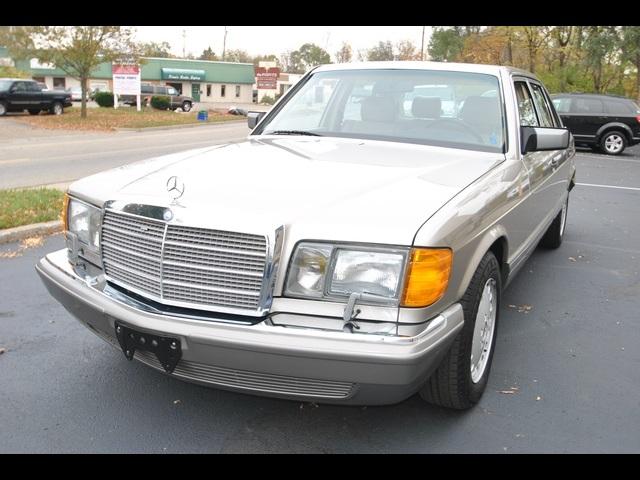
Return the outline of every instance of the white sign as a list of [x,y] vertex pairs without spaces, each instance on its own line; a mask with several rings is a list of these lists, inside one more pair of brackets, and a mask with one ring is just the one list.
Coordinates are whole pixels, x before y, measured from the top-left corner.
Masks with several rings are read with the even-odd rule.
[[139,66],[133,65],[112,65],[113,85],[113,93],[117,95],[140,95],[141,91],[141,79]]

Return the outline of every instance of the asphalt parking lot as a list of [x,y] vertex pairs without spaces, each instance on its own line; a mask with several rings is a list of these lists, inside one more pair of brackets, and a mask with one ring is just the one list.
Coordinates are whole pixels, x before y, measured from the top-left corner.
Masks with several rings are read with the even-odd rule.
[[417,396],[397,405],[381,407],[342,407],[270,399],[207,388],[182,382],[137,363],[128,362],[123,355],[79,324],[49,296],[33,268],[42,255],[63,247],[61,234],[27,245],[0,246],[0,347],[6,350],[0,357],[0,452],[136,452],[159,453],[192,452],[328,452],[332,453],[373,452],[417,453],[439,452],[515,453],[536,452],[640,452],[640,241],[640,145],[618,157],[608,157],[581,150],[577,157],[579,185],[572,191],[565,242],[556,251],[537,250],[504,295],[495,357],[487,391],[479,404],[468,412],[455,412],[425,405]]

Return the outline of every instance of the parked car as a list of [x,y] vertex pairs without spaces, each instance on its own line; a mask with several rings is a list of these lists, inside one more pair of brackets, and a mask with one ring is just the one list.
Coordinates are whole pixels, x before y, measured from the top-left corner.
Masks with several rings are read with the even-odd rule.
[[[187,113],[192,109],[194,102],[192,97],[181,95],[174,87],[168,86],[148,84],[141,84],[141,104],[144,106],[149,106],[153,96],[168,96],[170,99],[170,108],[173,110],[180,108]],[[136,105],[136,95],[122,95],[121,98],[122,103],[134,106]]]
[[[82,91],[80,86],[74,86],[76,87],[72,87],[68,90],[71,95],[72,101],[82,101]],[[86,96],[88,102],[91,98],[91,93],[90,89],[87,89]]]
[[[495,348],[502,293],[539,243],[548,248],[559,248],[564,238],[570,192],[575,180],[574,145],[569,131],[564,128],[542,83],[533,74],[515,68],[452,63],[374,62],[320,66],[310,71],[267,113],[249,112],[250,135],[244,142],[171,154],[84,178],[69,186],[64,213],[66,247],[41,259],[36,268],[50,293],[83,324],[131,358],[180,379],[237,391],[306,401],[354,404],[386,404],[398,402],[417,392],[428,402],[460,410],[476,404],[486,387]],[[442,117],[441,98],[413,95],[417,86],[447,85],[465,105],[456,117]],[[408,95],[413,97],[410,110],[402,108]],[[348,115],[346,105],[357,104]]]
[[630,99],[621,96],[569,93],[552,95],[553,102],[564,123],[572,133],[575,138],[576,145],[590,147],[605,154],[616,155],[622,154],[626,147],[640,143],[640,108],[637,103]]
[[70,94],[63,91],[44,91],[37,81],[21,79],[0,78],[0,116],[4,115],[8,112],[16,112],[27,111],[33,115],[37,115],[42,111],[46,111],[58,115],[62,114],[65,107],[70,107],[72,104]]

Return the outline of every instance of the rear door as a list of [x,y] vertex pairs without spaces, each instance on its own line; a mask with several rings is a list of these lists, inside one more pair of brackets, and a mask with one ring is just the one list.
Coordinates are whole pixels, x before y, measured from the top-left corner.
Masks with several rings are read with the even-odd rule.
[[595,97],[581,96],[573,96],[571,104],[571,117],[573,118],[574,126],[571,130],[577,141],[583,140],[588,141],[595,141],[597,132],[600,126],[607,122],[605,115],[604,105],[601,99]]

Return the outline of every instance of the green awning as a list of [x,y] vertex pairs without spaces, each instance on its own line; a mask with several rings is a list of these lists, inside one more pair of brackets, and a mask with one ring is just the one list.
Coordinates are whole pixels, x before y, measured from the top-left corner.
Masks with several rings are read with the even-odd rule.
[[161,78],[168,80],[191,80],[189,81],[197,80],[201,81],[205,80],[206,75],[204,70],[179,69],[171,68],[161,68]]

